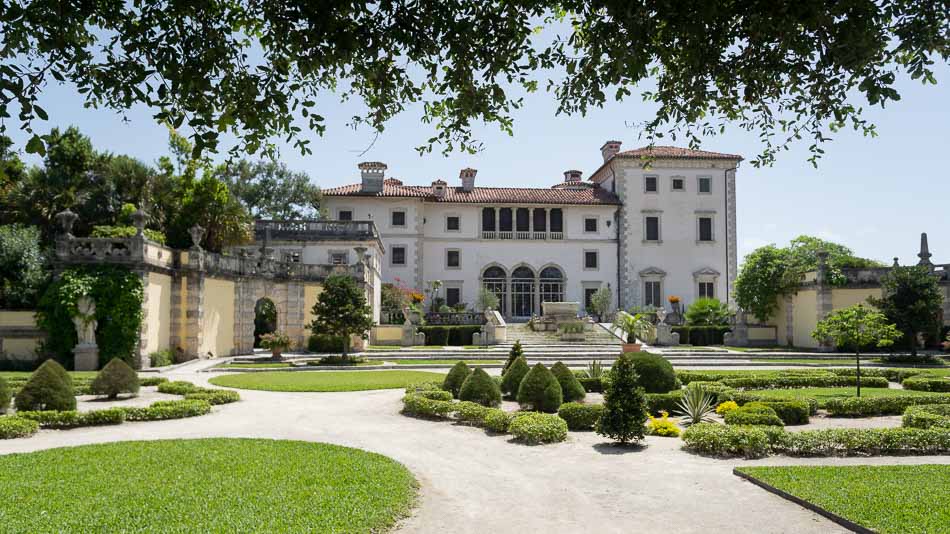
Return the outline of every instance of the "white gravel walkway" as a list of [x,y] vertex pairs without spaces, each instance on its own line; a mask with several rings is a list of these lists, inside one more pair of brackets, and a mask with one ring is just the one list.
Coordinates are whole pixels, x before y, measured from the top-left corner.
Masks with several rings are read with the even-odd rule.
[[[243,402],[217,407],[211,415],[188,419],[58,431],[43,431],[32,438],[0,441],[0,454],[112,441],[210,437],[259,437],[328,442],[380,452],[405,464],[421,482],[421,499],[415,514],[400,525],[400,532],[507,533],[511,532],[774,533],[817,533],[844,532],[841,528],[819,516],[741,480],[730,472],[736,465],[787,464],[950,463],[950,457],[910,457],[859,459],[797,459],[780,457],[754,461],[712,459],[685,453],[678,439],[649,437],[644,448],[623,450],[604,443],[603,438],[592,433],[572,433],[566,443],[533,447],[510,443],[505,436],[488,436],[482,430],[448,423],[419,420],[399,415],[401,391],[393,390],[345,393],[280,393],[241,390]],[[204,383],[210,375],[191,372],[189,367],[170,373],[170,378]]]

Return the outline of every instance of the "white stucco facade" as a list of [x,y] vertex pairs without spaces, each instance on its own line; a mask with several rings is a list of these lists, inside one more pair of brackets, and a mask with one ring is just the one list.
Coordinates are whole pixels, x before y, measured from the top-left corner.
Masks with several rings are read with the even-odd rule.
[[467,168],[461,172],[462,186],[450,186],[439,180],[426,185],[410,185],[383,177],[385,165],[371,162],[371,176],[364,170],[361,183],[325,191],[325,202],[330,218],[375,222],[385,255],[380,261],[383,281],[421,289],[431,280],[443,281],[442,297],[474,305],[480,288],[489,285],[502,297],[502,310],[509,318],[541,313],[540,303],[553,297],[584,304],[591,291],[608,285],[614,296],[613,305],[624,309],[649,304],[664,304],[674,294],[687,304],[705,295],[731,301],[731,285],[736,271],[735,214],[735,170],[741,160],[739,156],[656,146],[648,163],[642,158],[644,150],[619,152],[619,142],[609,142],[603,147],[604,164],[582,183],[579,171],[567,171],[564,181],[552,178],[552,188],[502,188],[474,187],[475,171]]

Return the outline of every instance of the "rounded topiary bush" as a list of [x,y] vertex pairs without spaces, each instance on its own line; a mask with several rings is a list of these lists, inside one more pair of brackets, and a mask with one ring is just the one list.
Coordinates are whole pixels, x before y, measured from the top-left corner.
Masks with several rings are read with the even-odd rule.
[[483,406],[492,407],[498,406],[501,402],[501,391],[498,385],[484,369],[476,368],[468,377],[464,382],[459,392],[459,399],[463,401],[469,401],[477,403]]
[[752,402],[744,405],[737,409],[727,412],[724,416],[724,420],[727,425],[752,425],[785,426],[774,409],[766,405],[756,402]]
[[70,377],[63,367],[53,360],[46,360],[34,373],[15,397],[15,404],[17,411],[30,411],[53,410],[59,411],[72,410],[76,409],[76,402]]
[[444,380],[442,387],[445,391],[451,392],[454,398],[458,398],[461,387],[472,371],[463,361],[458,361],[451,369]]
[[111,399],[117,398],[120,393],[128,393],[134,395],[138,393],[140,386],[138,377],[135,371],[124,361],[118,358],[113,358],[101,369],[91,384],[90,390],[94,395],[105,396]]
[[567,423],[561,418],[556,415],[541,413],[529,413],[516,415],[509,425],[508,431],[518,440],[531,444],[559,442],[566,440],[568,429]]
[[559,361],[552,366],[551,371],[554,375],[561,386],[563,402],[572,402],[584,399],[586,395],[586,391],[575,375],[566,365]]
[[10,405],[12,397],[12,391],[8,383],[2,378],[0,378],[0,414],[6,413]]
[[502,378],[501,390],[507,397],[516,397],[518,393],[521,382],[528,373],[530,369],[525,358],[521,356],[514,361],[505,372]]
[[629,354],[636,372],[639,377],[638,382],[644,389],[646,393],[666,393],[679,388],[673,367],[670,362],[661,356],[645,352]]
[[551,372],[543,364],[538,363],[526,374],[518,389],[517,400],[522,406],[529,407],[534,410],[552,413],[557,411],[563,400],[560,384]]

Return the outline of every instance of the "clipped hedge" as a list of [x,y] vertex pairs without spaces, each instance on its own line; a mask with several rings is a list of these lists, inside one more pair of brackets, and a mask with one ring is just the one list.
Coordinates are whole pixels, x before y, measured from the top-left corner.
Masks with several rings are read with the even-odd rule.
[[902,415],[909,406],[929,404],[950,404],[950,395],[946,394],[935,393],[928,395],[881,397],[872,398],[864,397],[855,397],[843,399],[830,399],[825,405],[826,410],[833,416],[844,416],[859,417],[885,415]]
[[190,382],[184,381],[174,381],[170,382],[165,382],[158,385],[157,392],[183,396],[192,393],[197,393],[203,389]]
[[447,401],[434,400],[413,394],[407,394],[402,398],[403,406],[402,413],[408,415],[417,417],[439,419],[446,418],[455,410],[454,403]]
[[[918,369],[894,368],[862,367],[861,372],[862,379],[865,377],[883,377],[893,382],[901,382],[906,378],[923,374],[926,370]],[[856,376],[857,372],[856,368],[833,368],[827,371],[840,376]]]
[[481,331],[481,326],[475,325],[456,325],[452,326],[425,326],[419,327],[419,331],[425,334],[426,345],[443,345],[461,346],[473,344],[473,335]]
[[453,397],[451,392],[443,390],[428,390],[419,392],[417,394],[423,397],[431,400],[444,401],[452,401]]
[[513,418],[513,414],[497,408],[488,409],[483,418],[485,428],[491,432],[500,433],[507,433],[511,422]]
[[785,432],[781,427],[769,427],[722,425],[712,423],[699,423],[690,426],[682,433],[685,448],[697,453],[714,456],[740,456],[748,458],[758,458],[768,455],[771,450],[770,428]]
[[935,427],[950,428],[950,404],[931,404],[908,407],[904,413],[902,421],[902,426],[906,428],[920,428],[925,429]]
[[[807,387],[838,387],[857,386],[857,376],[843,376],[828,374],[829,375],[801,376],[788,375],[784,376],[753,376],[729,378],[725,378],[719,381],[725,386],[734,388],[769,389],[802,388]],[[861,377],[861,386],[867,388],[888,388],[888,378],[881,377]]]
[[28,437],[34,434],[39,428],[39,424],[35,421],[16,416],[2,416],[0,419],[0,439],[11,439]]
[[684,344],[699,345],[720,345],[724,344],[724,335],[732,329],[728,326],[687,326],[682,326],[673,327],[672,331],[680,334],[680,343]]
[[563,441],[567,438],[568,427],[567,422],[557,415],[533,412],[528,412],[514,417],[509,426],[509,432],[518,440],[530,444],[550,443]]
[[941,392],[950,392],[950,379],[944,377],[932,376],[914,376],[907,378],[902,382],[904,389],[920,391]]
[[126,419],[125,407],[111,408],[86,412],[79,412],[74,410],[66,411],[30,411],[18,412],[16,416],[37,422],[42,428],[55,429],[65,429],[88,426],[115,425],[123,423]]
[[672,364],[664,357],[646,352],[629,354],[638,377],[638,383],[646,393],[664,393],[680,388]]
[[810,403],[804,400],[777,401],[773,400],[761,400],[756,402],[773,410],[785,425],[801,425],[809,423],[811,410]]
[[240,400],[240,396],[238,392],[230,390],[218,389],[204,389],[198,392],[188,393],[183,397],[187,400],[202,400],[207,402],[212,405],[221,405],[236,402]]
[[582,385],[586,392],[595,392],[599,393],[603,391],[602,378],[577,377],[578,382]]
[[12,389],[6,381],[0,376],[0,414],[4,414],[9,408],[11,402],[12,396]]
[[341,353],[344,345],[344,336],[335,336],[324,334],[313,334],[308,338],[307,345],[307,351],[314,353]]
[[603,404],[585,404],[574,402],[570,402],[561,405],[558,411],[558,416],[565,420],[569,430],[576,431],[582,431],[593,430],[597,421],[603,412],[604,408]]
[[749,403],[734,410],[729,411],[725,413],[724,420],[727,425],[754,425],[783,426],[783,422],[779,417],[774,409],[759,403]]
[[182,399],[184,400],[157,401],[149,406],[142,408],[128,407],[122,408],[125,412],[126,421],[151,421],[164,420],[184,418],[204,415],[211,412],[211,404],[203,400],[194,400]]
[[645,395],[646,399],[646,407],[649,414],[657,416],[662,412],[673,413],[678,410],[678,402],[683,398],[683,391],[673,391],[668,393],[649,393]]
[[458,421],[475,426],[483,426],[485,418],[491,408],[489,408],[478,403],[469,401],[463,401],[454,404],[454,413]]
[[168,382],[168,379],[164,377],[146,377],[144,378],[140,378],[139,381],[140,386],[144,387],[155,386]]

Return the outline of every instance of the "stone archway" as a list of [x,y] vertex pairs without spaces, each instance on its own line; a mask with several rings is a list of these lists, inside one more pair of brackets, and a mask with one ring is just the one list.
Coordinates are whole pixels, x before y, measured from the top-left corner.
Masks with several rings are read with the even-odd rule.
[[298,347],[305,344],[304,319],[306,310],[304,310],[304,287],[302,283],[293,281],[276,281],[269,279],[259,279],[245,278],[237,281],[235,289],[234,345],[236,353],[251,353],[254,347],[255,311],[257,303],[264,298],[272,301],[276,309],[276,329],[289,335]]
[[263,297],[256,302],[254,311],[255,315],[254,320],[254,348],[260,348],[260,341],[263,336],[272,333],[277,330],[277,308],[273,301],[267,297]]

